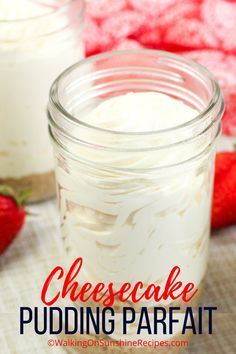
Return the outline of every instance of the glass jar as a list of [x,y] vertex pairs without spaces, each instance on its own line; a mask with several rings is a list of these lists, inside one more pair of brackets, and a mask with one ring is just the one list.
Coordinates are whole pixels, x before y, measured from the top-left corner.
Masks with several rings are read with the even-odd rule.
[[[221,118],[223,110],[223,101],[218,84],[207,70],[198,64],[184,57],[160,51],[142,50],[105,53],[82,61],[66,70],[54,83],[51,89],[49,108],[49,122],[56,160],[56,174],[62,231],[67,257],[71,262],[78,257],[83,257],[84,262],[79,277],[80,284],[91,282],[92,284],[113,282],[115,289],[119,289],[121,285],[126,282],[133,284],[141,280],[145,286],[152,283],[163,288],[169,273],[175,265],[181,268],[180,280],[184,283],[193,282],[200,294],[206,272],[208,253],[212,188],[216,142],[221,130]],[[132,132],[113,131],[111,124],[107,129],[88,124],[87,117],[102,102],[130,92],[158,92],[180,100],[198,112],[194,118],[187,122],[171,128],[153,131]],[[124,304],[116,301],[115,308],[119,314],[124,306],[131,306],[137,310],[146,305],[150,310],[156,304],[152,301],[142,301],[138,305],[129,301]],[[137,339],[132,331],[126,336],[119,332],[111,335],[109,339]],[[184,309],[184,302],[165,300],[155,306],[179,306]],[[107,120],[112,121],[112,110]],[[198,300],[195,296],[192,305]],[[174,338],[180,338],[176,332]]]
[[49,90],[52,82],[66,67],[83,58],[83,47],[80,34],[81,30],[84,10],[84,4],[82,0],[48,0],[36,1],[30,0],[16,1],[0,0],[0,127],[0,184],[10,185],[18,191],[27,190],[31,193],[30,201],[39,201],[55,195],[54,162],[47,126],[46,110]]

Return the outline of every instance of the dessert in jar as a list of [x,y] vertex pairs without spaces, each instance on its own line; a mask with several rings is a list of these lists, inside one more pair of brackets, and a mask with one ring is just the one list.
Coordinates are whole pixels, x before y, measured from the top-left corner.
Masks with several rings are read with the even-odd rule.
[[[56,172],[62,231],[67,257],[70,263],[78,257],[83,257],[83,267],[80,272],[79,280],[80,284],[87,282],[108,284],[112,281],[117,291],[125,281],[134,284],[141,280],[144,285],[153,284],[163,286],[172,268],[177,265],[181,268],[180,280],[184,283],[193,282],[200,292],[206,272],[209,240],[212,185],[216,143],[221,127],[220,122],[223,110],[223,100],[217,83],[207,70],[190,60],[167,52],[136,50],[137,51],[110,52],[84,60],[66,71],[55,81],[51,89],[49,108],[49,125],[57,163]],[[137,334],[134,326],[125,336],[118,328],[108,339],[159,339],[183,339],[177,329],[173,336]],[[123,306],[130,306],[138,310],[145,305],[152,312],[153,306],[179,306],[184,308],[185,304],[178,301],[165,300],[157,304],[152,301],[142,301],[137,304],[115,302],[116,314],[120,313]],[[164,349],[140,348],[136,351],[167,353]],[[124,352],[130,348],[108,348],[107,352]]]
[[0,184],[7,184],[18,190],[29,190],[31,194],[31,201],[36,201],[48,198],[55,194],[54,170],[54,163],[52,151],[48,135],[47,122],[47,103],[50,86],[54,79],[67,67],[83,57],[83,47],[80,36],[83,14],[83,0],[56,1],[50,0],[37,1],[29,0],[0,0],[0,128]]

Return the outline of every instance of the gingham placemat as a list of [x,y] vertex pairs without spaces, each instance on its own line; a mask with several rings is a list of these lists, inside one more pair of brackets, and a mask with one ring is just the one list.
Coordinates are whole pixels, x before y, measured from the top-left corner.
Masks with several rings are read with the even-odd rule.
[[[22,232],[5,254],[0,257],[0,353],[9,354],[64,353],[63,348],[49,348],[47,344],[48,335],[37,335],[30,331],[23,336],[19,336],[19,306],[42,306],[40,299],[40,291],[45,278],[56,264],[60,264],[60,258],[62,250],[57,209],[54,200],[30,207],[31,212],[37,215],[28,218],[28,222]],[[217,306],[218,310],[214,322],[214,334],[195,336],[186,354],[236,354],[236,348],[236,231],[236,227],[231,227],[215,233],[211,240],[210,262],[204,296],[202,301],[204,305]]]

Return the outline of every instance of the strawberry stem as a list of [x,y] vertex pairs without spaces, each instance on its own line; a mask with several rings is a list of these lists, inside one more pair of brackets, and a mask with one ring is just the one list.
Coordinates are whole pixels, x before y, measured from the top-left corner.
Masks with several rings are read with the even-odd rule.
[[11,187],[4,185],[0,185],[0,194],[6,196],[11,197],[15,199],[16,199],[16,195],[14,191]]
[[4,196],[9,197],[14,199],[18,206],[23,206],[29,198],[31,194],[32,193],[28,190],[23,191],[18,194],[16,194],[14,190],[10,187],[6,185],[0,185],[0,194]]
[[28,190],[24,190],[26,191],[21,191],[18,196],[17,199],[17,203],[21,206],[25,204],[31,195],[31,192]]

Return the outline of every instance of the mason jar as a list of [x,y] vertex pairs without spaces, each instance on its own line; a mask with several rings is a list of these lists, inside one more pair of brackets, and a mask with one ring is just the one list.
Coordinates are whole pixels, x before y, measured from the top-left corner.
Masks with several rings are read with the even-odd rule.
[[84,5],[83,0],[65,0],[61,1],[51,0],[35,1],[31,0],[15,1],[2,0],[0,6],[0,127],[0,184],[5,184],[11,186],[18,191],[28,190],[31,196],[30,201],[38,201],[51,197],[55,194],[54,161],[50,142],[48,136],[46,108],[50,86],[59,73],[77,61],[83,58],[83,47],[81,37],[81,30],[84,13]]
[[[206,273],[209,239],[212,190],[216,144],[221,130],[221,118],[223,110],[223,101],[218,84],[209,72],[202,66],[182,56],[160,51],[143,50],[104,53],[81,61],[63,72],[52,85],[48,112],[50,133],[54,148],[58,197],[61,216],[61,227],[67,259],[70,263],[78,257],[83,257],[83,266],[79,275],[80,284],[87,282],[108,284],[112,282],[115,289],[119,289],[124,282],[134,284],[141,280],[146,288],[149,284],[159,285],[163,288],[169,273],[176,265],[182,270],[178,278],[185,284],[192,282],[200,295]],[[153,301],[142,301],[136,304],[130,300],[125,303],[115,302],[116,313],[121,313],[123,306],[130,306],[137,310],[146,306],[151,312],[154,306],[187,306],[181,301],[173,301],[166,299],[157,304]],[[148,93],[160,98],[157,105],[155,101],[150,104],[140,104],[139,100],[135,100],[137,121],[131,124],[131,105],[127,99],[114,107],[114,100],[132,96],[140,99]],[[173,114],[171,102],[177,102],[193,112],[192,118],[184,123],[180,113]],[[142,335],[136,335],[136,328],[132,327],[126,336],[118,329],[107,339],[142,339]],[[151,118],[155,124],[167,117],[171,109],[174,126],[164,127],[167,123],[160,124],[161,128],[149,129],[147,125]],[[162,99],[170,102],[159,116],[158,105],[162,104]],[[122,348],[107,348],[108,352],[122,352]],[[148,339],[164,339],[161,334],[157,337],[149,335]],[[146,352],[158,352],[157,348],[148,348]],[[140,124],[144,128],[136,132],[135,127]],[[166,338],[179,338],[178,330],[174,335]],[[118,108],[122,106],[122,114],[118,115]],[[195,306],[197,295],[191,305]],[[101,108],[110,105],[107,111]],[[166,353],[162,347],[160,353]],[[99,112],[95,117],[92,112]],[[117,119],[122,119],[122,125]]]

